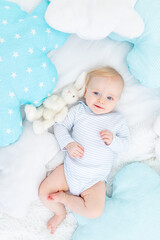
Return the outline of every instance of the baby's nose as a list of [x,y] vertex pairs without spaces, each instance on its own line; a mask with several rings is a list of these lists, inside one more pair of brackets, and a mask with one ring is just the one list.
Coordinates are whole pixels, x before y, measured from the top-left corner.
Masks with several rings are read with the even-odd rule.
[[103,104],[105,100],[104,98],[100,97],[99,100],[99,102]]

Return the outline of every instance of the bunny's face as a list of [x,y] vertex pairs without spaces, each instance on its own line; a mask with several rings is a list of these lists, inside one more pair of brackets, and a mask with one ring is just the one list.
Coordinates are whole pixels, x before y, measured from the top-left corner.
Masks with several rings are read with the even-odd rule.
[[66,88],[62,91],[62,96],[64,100],[67,104],[72,104],[78,101],[78,93],[76,89],[72,86],[72,87],[70,86]]

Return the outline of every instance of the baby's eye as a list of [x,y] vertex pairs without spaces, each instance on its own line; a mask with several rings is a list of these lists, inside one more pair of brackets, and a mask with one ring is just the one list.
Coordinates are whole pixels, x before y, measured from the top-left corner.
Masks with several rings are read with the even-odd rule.
[[106,98],[109,100],[113,100],[113,98],[109,96],[109,97]]
[[99,93],[97,92],[92,92],[96,95],[99,95]]

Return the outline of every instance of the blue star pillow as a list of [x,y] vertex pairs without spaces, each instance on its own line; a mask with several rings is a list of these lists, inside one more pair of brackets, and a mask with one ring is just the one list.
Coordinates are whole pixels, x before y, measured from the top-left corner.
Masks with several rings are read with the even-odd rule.
[[133,48],[129,53],[127,57],[127,63],[130,71],[141,84],[147,87],[157,88],[160,87],[160,13],[160,0],[146,0],[148,1],[141,0],[137,0],[135,8],[138,13],[142,18],[144,22],[145,26],[143,34],[139,37],[134,39],[124,38],[117,35],[113,33],[109,36],[113,39],[119,41],[127,41],[133,43]]
[[55,67],[47,56],[47,52],[53,49],[60,47],[68,38],[69,34],[63,33],[50,28],[44,19],[44,15],[49,3],[47,0],[45,0],[30,14],[23,11],[21,9],[17,4],[4,0],[0,0],[0,146],[4,146],[13,143],[18,139],[22,132],[22,121],[20,111],[20,106],[26,104],[33,104],[38,107],[46,97],[52,92],[57,80],[57,72]]
[[116,176],[113,183],[113,193],[111,198],[106,197],[106,204],[104,212],[100,218],[94,219],[88,219],[75,214],[77,220],[79,225],[74,234],[72,240],[107,240],[105,239],[114,240],[160,240],[160,176],[152,169],[148,166],[144,164],[140,163],[132,163],[121,170]]

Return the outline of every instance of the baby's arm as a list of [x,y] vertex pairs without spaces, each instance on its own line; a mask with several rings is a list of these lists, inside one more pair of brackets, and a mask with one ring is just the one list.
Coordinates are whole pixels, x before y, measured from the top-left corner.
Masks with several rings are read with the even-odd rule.
[[71,157],[75,158],[76,157],[77,157],[81,158],[84,150],[82,146],[76,142],[74,140],[71,136],[69,132],[70,132],[74,124],[76,116],[78,105],[76,105],[70,109],[66,117],[63,122],[59,123],[56,123],[54,126],[54,133],[57,140],[60,146],[61,150],[62,150],[66,149]]
[[71,136],[69,132],[70,132],[74,124],[76,112],[76,108],[74,107],[70,109],[65,119],[60,123],[58,123],[54,124],[54,133],[57,140],[60,146],[61,150],[62,150],[66,147],[68,143],[73,142],[74,142],[74,141]]
[[127,150],[129,145],[129,139],[130,137],[129,130],[124,119],[123,118],[119,128],[118,132],[115,134],[107,130],[102,130],[100,133],[100,135],[102,139],[106,144],[110,148],[115,152],[121,152]]

